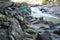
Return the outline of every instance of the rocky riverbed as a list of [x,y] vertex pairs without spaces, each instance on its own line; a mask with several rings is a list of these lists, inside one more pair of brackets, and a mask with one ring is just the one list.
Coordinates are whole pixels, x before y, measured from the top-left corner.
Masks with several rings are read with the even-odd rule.
[[38,5],[32,6],[30,4],[24,3],[18,3],[10,2],[6,2],[4,3],[0,6],[1,10],[0,8],[0,40],[60,40],[60,6],[50,7],[51,8],[42,5]]

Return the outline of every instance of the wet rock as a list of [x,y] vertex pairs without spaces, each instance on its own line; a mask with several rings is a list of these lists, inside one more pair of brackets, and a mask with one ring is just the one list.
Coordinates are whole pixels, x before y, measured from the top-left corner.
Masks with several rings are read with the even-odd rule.
[[35,39],[38,40],[44,40],[42,39],[43,37],[42,36],[38,34],[37,38]]
[[7,26],[11,25],[10,24],[8,21],[3,23],[3,24]]
[[8,34],[7,30],[1,29],[0,30],[0,40],[9,40]]
[[33,36],[31,34],[27,33],[25,33],[27,39],[28,38],[33,38]]
[[5,17],[5,15],[1,14],[0,13],[0,17]]
[[[6,38],[6,40],[8,40],[10,38],[10,40],[40,40],[41,39],[41,40],[52,40],[53,39],[54,40],[55,37],[54,36],[58,35],[57,37],[56,37],[58,40],[59,38],[57,38],[59,36],[60,37],[59,35],[60,35],[60,33],[59,33],[60,31],[58,29],[60,29],[60,26],[58,27],[58,25],[54,24],[56,20],[57,19],[58,22],[58,17],[53,16],[55,13],[54,12],[57,11],[58,12],[57,10],[59,10],[59,8],[58,9],[56,8],[56,10],[55,10],[55,7],[52,8],[51,9],[49,8],[48,10],[47,8],[44,8],[44,6],[41,6],[41,7],[37,6],[37,7],[31,7],[29,9],[28,4],[25,3],[13,3],[13,2],[6,2],[3,6],[4,6],[4,8],[1,8],[1,11],[0,11],[0,29],[4,29],[3,31],[4,31],[4,34],[7,34],[5,33],[6,31],[4,31],[4,30],[7,30],[8,33],[8,36],[9,38],[7,38],[5,37],[4,39]],[[29,11],[27,13],[23,12],[23,10],[27,11],[24,8],[26,8]],[[31,13],[31,15],[30,14],[29,15],[27,13]],[[53,13],[52,15],[50,15],[51,13]],[[43,19],[46,18],[46,20]],[[4,20],[4,21],[1,21],[1,20]],[[50,13],[49,15],[48,13]],[[56,31],[57,29],[58,31]],[[5,4],[7,4],[5,5]],[[30,9],[31,8],[31,10]],[[52,9],[54,9],[52,10]],[[47,13],[47,12],[49,12]],[[44,16],[42,17],[42,16]],[[43,18],[43,17],[45,17]],[[51,20],[50,19],[51,18]],[[48,20],[46,21],[46,20]],[[51,22],[51,21],[53,21]],[[55,11],[54,10],[55,10]],[[26,15],[27,14],[27,15]],[[48,14],[48,15],[47,14]],[[47,18],[48,17],[48,18]],[[49,19],[49,20],[48,19]],[[55,20],[55,21],[54,21]],[[59,22],[60,22],[60,21]],[[54,23],[53,22],[54,22]],[[59,31],[59,32],[58,32]],[[7,35],[6,36],[7,36]]]
[[14,39],[18,40],[22,40],[23,39],[23,35],[24,35],[20,25],[19,26],[19,22],[14,18],[11,18],[10,20],[12,23],[9,29],[9,33],[12,37],[13,34],[14,38]]
[[[45,30],[43,31],[40,33],[39,32],[39,37],[43,40],[52,40],[50,33]],[[39,38],[37,39],[39,40]]]
[[20,15],[17,15],[16,18],[22,21],[25,19]]
[[7,10],[5,11],[6,15],[13,16],[17,15],[17,12],[15,11],[9,11]]
[[52,7],[48,10],[54,14],[59,14],[60,10],[59,11],[60,7],[60,6],[55,6],[57,7]]
[[54,31],[54,34],[60,35],[60,31]]

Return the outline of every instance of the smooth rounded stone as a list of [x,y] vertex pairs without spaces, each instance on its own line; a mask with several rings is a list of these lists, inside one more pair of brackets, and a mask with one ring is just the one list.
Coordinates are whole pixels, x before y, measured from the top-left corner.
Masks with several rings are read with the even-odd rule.
[[14,39],[18,40],[22,40],[24,36],[23,37],[24,34],[22,30],[20,24],[19,26],[19,22],[14,18],[12,18],[9,20],[11,23],[11,25],[9,29],[8,28],[9,32],[9,36],[10,35],[12,34],[14,37]]

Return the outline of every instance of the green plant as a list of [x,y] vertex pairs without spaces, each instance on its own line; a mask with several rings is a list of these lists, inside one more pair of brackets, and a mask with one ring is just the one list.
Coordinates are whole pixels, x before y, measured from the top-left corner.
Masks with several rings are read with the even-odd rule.
[[56,0],[43,0],[42,3],[42,4],[46,5],[47,3],[55,1]]

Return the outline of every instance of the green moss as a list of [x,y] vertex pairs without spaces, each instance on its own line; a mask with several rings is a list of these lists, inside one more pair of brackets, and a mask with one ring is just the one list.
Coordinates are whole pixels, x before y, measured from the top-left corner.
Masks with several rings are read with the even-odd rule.
[[5,16],[4,19],[10,19],[12,17],[10,16]]

